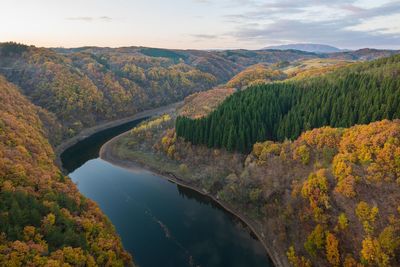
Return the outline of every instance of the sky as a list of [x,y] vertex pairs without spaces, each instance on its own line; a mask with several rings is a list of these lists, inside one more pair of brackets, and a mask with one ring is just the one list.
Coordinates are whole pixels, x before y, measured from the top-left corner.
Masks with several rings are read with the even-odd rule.
[[342,48],[353,49],[369,47],[378,48],[400,49],[400,0],[317,0],[311,1],[299,0],[129,0],[0,0],[1,15],[0,20],[0,42],[13,41],[39,46],[53,47],[105,46],[110,47],[133,46],[142,46],[187,49],[225,49],[234,48],[259,49],[267,46],[291,43],[316,43],[327,44]]

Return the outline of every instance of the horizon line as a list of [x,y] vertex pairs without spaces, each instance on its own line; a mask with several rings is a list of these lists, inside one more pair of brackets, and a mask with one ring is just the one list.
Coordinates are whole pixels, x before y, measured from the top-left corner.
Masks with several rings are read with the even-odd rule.
[[[213,51],[242,50],[256,51],[263,50],[294,50],[303,51],[305,50],[291,49],[282,49],[268,48],[276,46],[299,45],[324,45],[333,47],[342,51],[336,51],[338,52],[354,51],[366,49],[387,50],[395,51],[400,50],[400,47],[396,49],[392,48],[363,47],[353,48],[341,48],[334,45],[319,43],[301,42],[280,44],[272,45],[268,45],[264,47],[258,48],[245,48],[241,47],[221,48],[205,48],[201,49],[197,48],[173,48],[152,46],[136,45],[105,46],[93,45],[71,46],[48,46],[46,45],[40,46],[33,44],[28,44],[23,42],[8,40],[10,41],[0,41],[0,43],[16,43],[28,46],[32,46],[37,48],[58,49],[67,49],[90,48],[108,48],[112,49],[127,48],[150,48],[170,50],[186,50],[209,51]],[[336,53],[334,52],[324,52],[327,53]]]

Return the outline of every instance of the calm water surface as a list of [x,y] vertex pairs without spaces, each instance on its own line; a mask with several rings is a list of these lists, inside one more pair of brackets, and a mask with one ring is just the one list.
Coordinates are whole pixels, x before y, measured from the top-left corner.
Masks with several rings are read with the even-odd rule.
[[168,181],[157,175],[140,168],[130,171],[112,165],[98,158],[99,149],[103,143],[115,136],[129,129],[140,121],[135,121],[110,129],[98,133],[82,141],[64,152],[61,156],[64,168],[68,170],[69,175],[78,186],[81,193],[97,202],[101,208],[110,219],[121,237],[124,247],[134,255],[135,262],[141,267],[154,266],[205,266],[273,266],[260,242],[253,237],[242,223],[225,211],[210,199],[192,190],[184,188]]

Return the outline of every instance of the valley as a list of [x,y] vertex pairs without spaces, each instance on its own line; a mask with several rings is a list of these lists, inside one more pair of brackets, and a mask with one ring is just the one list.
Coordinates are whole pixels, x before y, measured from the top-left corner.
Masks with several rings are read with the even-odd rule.
[[[255,266],[290,266],[361,266],[396,266],[399,262],[399,169],[399,60],[398,51],[366,49],[331,53],[316,53],[293,50],[181,50],[138,47],[105,48],[97,47],[65,48],[42,48],[9,42],[0,44],[0,199],[0,266],[105,266],[158,265],[146,246],[153,243],[165,250],[164,259],[172,256],[170,266],[233,266],[233,262]],[[204,235],[191,234],[191,227],[204,231],[205,218],[210,218],[214,226]],[[221,244],[210,251],[194,248],[204,238],[208,242]],[[154,219],[166,212],[160,207],[169,201],[168,209],[176,218]],[[147,209],[137,208],[144,203],[152,203],[153,218]],[[239,221],[244,221],[262,243],[251,237],[250,231]],[[207,257],[221,257],[219,263],[207,261]],[[188,210],[196,210],[194,218],[185,217]],[[137,170],[133,173],[105,162]],[[124,222],[123,214],[132,225],[132,229]],[[220,233],[221,239],[209,238]],[[149,169],[160,175],[151,174],[144,169]],[[176,232],[180,237],[170,238]],[[168,182],[166,177],[180,186]]]
[[[99,158],[99,149],[104,150],[102,144],[114,136],[126,131],[127,128],[139,124],[141,120],[135,120],[123,125],[99,132],[81,141],[64,152],[61,156],[64,168],[68,171],[69,175],[84,195],[96,201],[115,226],[126,249],[135,255],[135,262],[140,266],[215,266],[219,265],[240,266],[248,264],[255,266],[273,266],[262,246],[243,223],[234,216],[224,210],[210,198],[201,195],[189,188],[171,183],[161,176],[149,172],[137,165],[132,164],[128,170],[117,167]],[[157,257],[154,257],[154,251],[157,251]]]

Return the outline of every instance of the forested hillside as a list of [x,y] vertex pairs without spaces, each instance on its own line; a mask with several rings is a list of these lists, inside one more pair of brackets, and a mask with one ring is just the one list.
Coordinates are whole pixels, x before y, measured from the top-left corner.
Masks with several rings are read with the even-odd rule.
[[315,78],[253,86],[244,91],[237,92],[228,98],[213,112],[209,116],[199,119],[192,119],[184,117],[178,117],[176,123],[176,131],[178,136],[183,137],[194,144],[205,144],[210,147],[225,148],[230,151],[235,150],[243,152],[249,152],[255,142],[265,140],[274,140],[295,139],[305,130],[311,129],[327,125],[334,127],[348,127],[359,123],[363,124],[384,119],[400,118],[400,56],[393,56],[369,62],[355,64],[337,70],[331,73]]
[[255,144],[245,163],[245,169],[240,177],[234,182],[229,181],[220,192],[220,196],[253,213],[257,220],[262,221],[266,232],[274,232],[270,237],[286,245],[286,255],[292,266],[344,266],[348,267],[363,266],[400,266],[400,208],[398,200],[400,196],[400,120],[390,121],[384,120],[366,125],[358,125],[346,129],[325,127],[305,132],[294,142],[286,141],[282,143],[268,141]]
[[[241,71],[252,65],[261,63],[268,66],[281,62],[289,62],[330,57],[358,59],[359,58],[370,59],[397,52],[374,50],[356,51],[351,54],[317,54],[293,50],[286,51],[270,50],[251,51],[245,50],[211,51],[185,50],[175,50],[140,47],[106,48],[86,47],[66,49],[62,48],[49,49],[13,43],[0,43],[0,72],[11,82],[19,86],[24,94],[36,105],[48,111],[51,116],[55,117],[62,127],[52,140],[52,144],[58,144],[61,140],[74,136],[83,129],[102,122],[132,115],[142,110],[159,106],[178,101],[195,92],[207,90],[219,84],[225,83]],[[270,73],[268,69],[256,74],[256,80],[273,80],[282,78],[282,73],[275,75],[276,69]],[[244,86],[240,78],[235,86]]]
[[76,186],[69,178],[64,176],[54,164],[54,153],[46,137],[47,133],[44,127],[43,122],[50,127],[57,127],[54,117],[40,108],[35,106],[12,84],[6,81],[4,77],[0,76],[0,266],[126,266],[132,264],[132,258],[122,247],[121,242],[112,225],[95,203],[87,199],[79,193]]
[[[303,132],[295,141],[287,140],[280,142],[265,141],[256,143],[248,155],[214,148],[210,149],[203,145],[194,145],[177,136],[173,128],[174,113],[150,120],[133,129],[130,133],[119,138],[110,149],[113,158],[124,162],[141,163],[197,189],[201,192],[211,195],[235,212],[248,219],[266,245],[271,256],[283,266],[303,267],[320,266],[343,266],[347,267],[376,266],[400,266],[400,208],[398,199],[400,198],[400,120],[386,120],[345,128],[324,127]],[[187,105],[193,104],[188,100]]]
[[0,49],[0,72],[4,74],[8,80],[18,85],[33,103],[56,115],[64,128],[63,138],[70,137],[86,127],[92,126],[99,122],[128,116],[134,114],[139,110],[159,106],[177,101],[194,92],[208,89],[217,84],[217,79],[211,74],[203,72],[182,62],[176,62],[168,59],[147,57],[143,55],[115,55],[111,53],[106,55],[83,52],[71,53],[67,55],[59,54],[52,50],[13,44],[1,44]]

